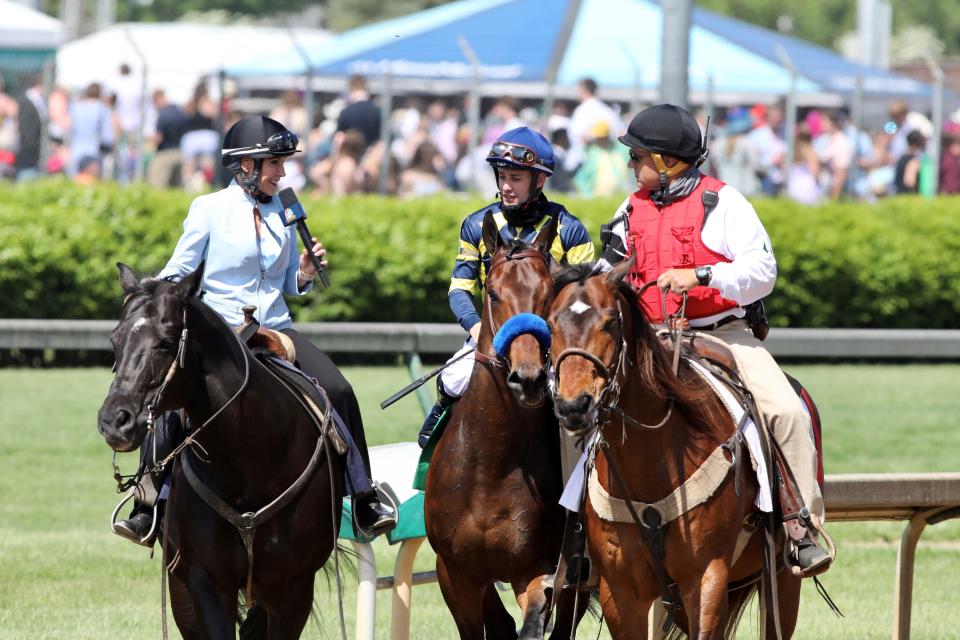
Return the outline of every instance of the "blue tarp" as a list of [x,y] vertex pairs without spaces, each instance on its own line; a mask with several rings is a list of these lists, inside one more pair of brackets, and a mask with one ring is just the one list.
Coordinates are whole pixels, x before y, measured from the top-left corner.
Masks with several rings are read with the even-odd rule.
[[[315,77],[341,77],[357,73],[375,77],[390,70],[396,78],[471,79],[474,71],[461,43],[467,43],[479,60],[484,82],[547,83],[551,60],[560,43],[570,0],[463,0],[346,32],[308,53]],[[703,91],[711,80],[716,93],[767,94],[788,92],[790,76],[783,59],[783,53],[798,67],[798,93],[850,94],[855,90],[858,76],[863,78],[866,94],[929,96],[929,85],[886,71],[851,62],[828,49],[699,8],[693,10],[690,38],[690,89]],[[559,65],[557,84],[570,86],[588,75],[605,87],[654,89],[659,85],[662,17],[660,3],[653,0],[582,0]],[[247,62],[227,71],[236,75],[273,75],[305,73],[303,58],[293,51],[277,52],[270,60]]]

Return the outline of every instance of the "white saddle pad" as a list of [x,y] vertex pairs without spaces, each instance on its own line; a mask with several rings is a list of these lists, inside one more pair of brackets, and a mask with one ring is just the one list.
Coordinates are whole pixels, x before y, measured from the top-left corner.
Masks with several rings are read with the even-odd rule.
[[[762,454],[759,432],[752,419],[748,419],[743,431],[745,439],[752,457],[759,487],[755,505],[763,512],[773,511],[771,486],[769,485],[766,464]],[[563,491],[560,501],[561,506],[571,511],[579,511],[580,499],[583,494],[585,479],[585,470],[589,455],[597,440],[599,434],[595,434],[588,443]],[[745,411],[725,385],[714,377],[706,368],[694,361],[687,360],[691,366],[713,389],[732,417],[734,424],[738,424]]]

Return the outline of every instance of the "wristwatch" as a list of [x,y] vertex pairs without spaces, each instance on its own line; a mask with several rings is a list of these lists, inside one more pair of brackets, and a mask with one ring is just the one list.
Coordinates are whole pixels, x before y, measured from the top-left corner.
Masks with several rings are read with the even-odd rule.
[[708,286],[712,278],[712,267],[708,265],[706,266],[700,266],[695,269],[695,276],[700,286]]

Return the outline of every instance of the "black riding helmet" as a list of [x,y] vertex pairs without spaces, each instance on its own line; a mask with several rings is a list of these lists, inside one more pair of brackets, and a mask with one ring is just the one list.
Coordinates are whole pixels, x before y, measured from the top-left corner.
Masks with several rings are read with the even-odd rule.
[[[232,126],[225,134],[221,154],[221,162],[225,169],[234,174],[239,185],[261,203],[269,202],[271,198],[262,193],[258,187],[263,158],[288,156],[298,152],[297,147],[299,142],[298,137],[279,122],[268,117],[258,115],[244,117]],[[250,177],[244,177],[240,162],[243,157],[254,158],[254,170]]]
[[[621,143],[632,148],[640,148],[649,151],[660,175],[660,192],[666,189],[667,179],[680,174],[692,165],[699,166],[707,159],[709,152],[704,141],[699,125],[693,115],[680,107],[670,104],[662,104],[652,106],[640,112],[631,120],[626,133],[618,138]],[[672,167],[668,167],[663,159],[664,154],[681,160]]]

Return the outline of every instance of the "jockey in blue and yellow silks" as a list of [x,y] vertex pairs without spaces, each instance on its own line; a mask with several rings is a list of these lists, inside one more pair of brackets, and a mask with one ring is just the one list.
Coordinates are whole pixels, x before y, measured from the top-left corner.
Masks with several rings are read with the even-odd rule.
[[[532,243],[542,227],[553,217],[558,221],[558,232],[550,251],[552,259],[562,264],[575,264],[594,260],[594,247],[583,224],[562,205],[548,200],[542,193],[546,180],[554,171],[554,158],[552,146],[541,134],[525,126],[505,132],[493,144],[487,158],[495,174],[499,191],[499,200],[468,215],[461,225],[458,252],[452,274],[448,296],[451,309],[459,322],[469,335],[463,348],[453,359],[476,348],[480,327],[480,316],[474,302],[477,285],[483,286],[491,258],[482,240],[482,222],[487,213],[492,213],[502,238],[507,245],[515,240]],[[419,440],[421,447],[425,444],[445,406],[463,394],[469,382],[474,363],[473,356],[465,356],[444,369],[438,381],[438,401],[421,428]]]

